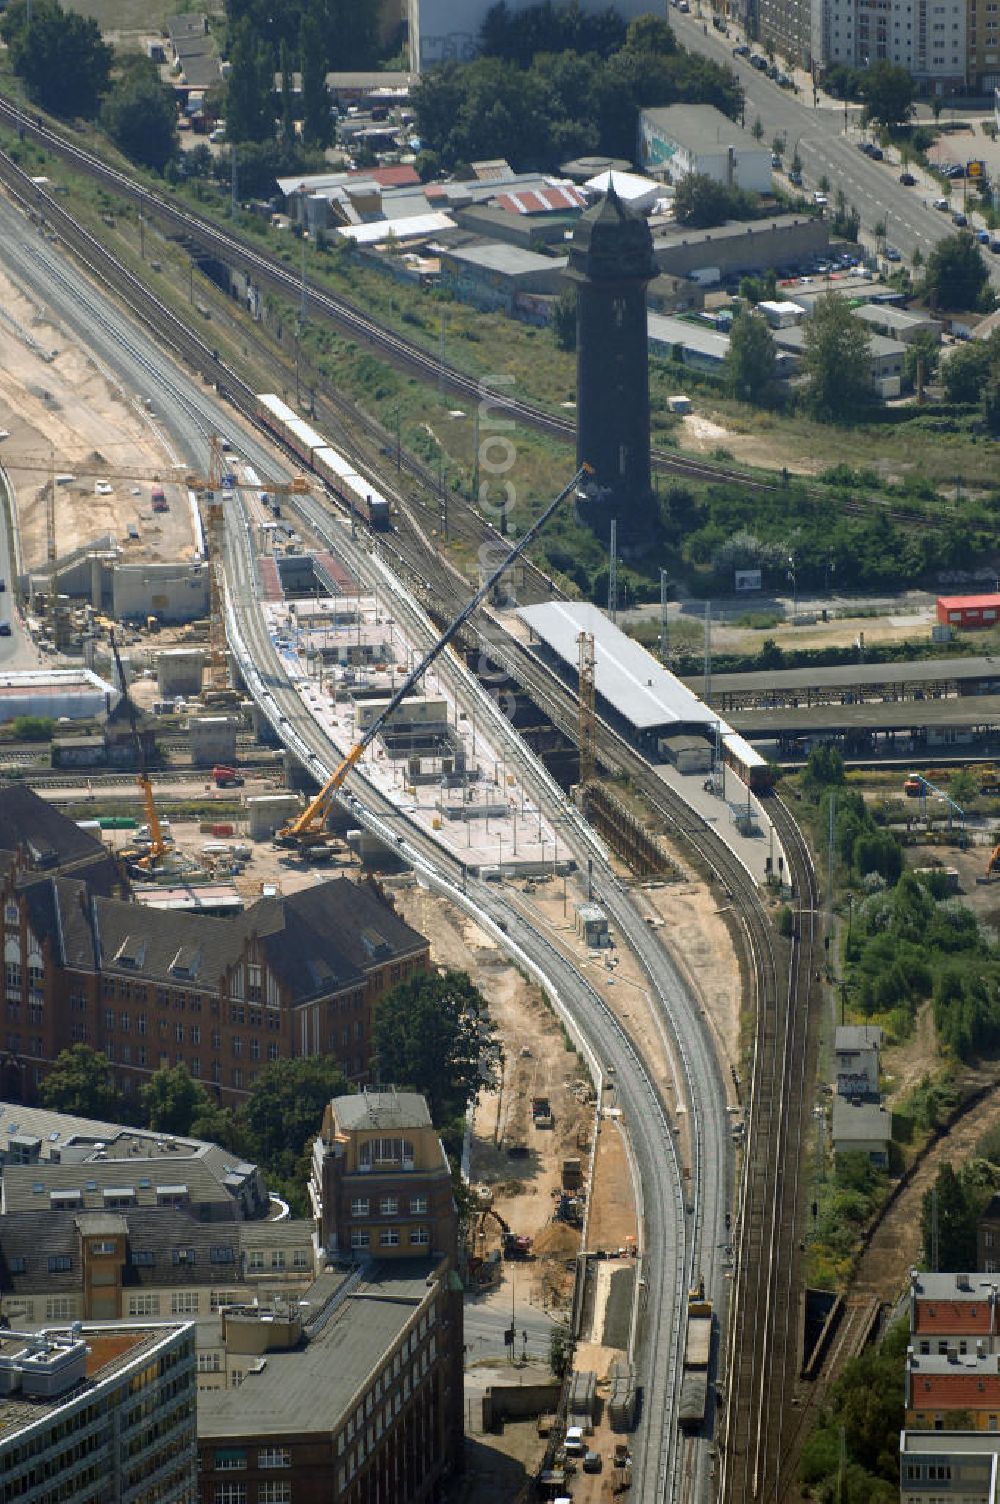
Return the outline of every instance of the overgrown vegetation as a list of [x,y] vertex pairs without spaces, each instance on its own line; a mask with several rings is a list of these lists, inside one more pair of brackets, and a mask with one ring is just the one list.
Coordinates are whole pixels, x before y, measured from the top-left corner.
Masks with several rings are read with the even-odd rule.
[[585,17],[574,7],[540,6],[512,15],[500,4],[489,15],[483,33],[485,55],[467,64],[447,63],[425,73],[413,93],[418,134],[437,164],[449,170],[477,159],[505,156],[515,168],[554,168],[570,157],[598,152],[629,159],[634,156],[639,109],[688,101],[713,104],[734,118],[739,114],[742,92],[733,72],[679,46],[666,20],[642,16],[627,28],[614,16]]
[[837,1288],[849,1278],[861,1235],[889,1191],[888,1175],[873,1168],[864,1153],[843,1153],[837,1155],[831,1170],[815,1192],[815,1209],[808,1246],[808,1283],[816,1288]]
[[892,1328],[882,1344],[849,1361],[822,1408],[818,1422],[805,1444],[800,1464],[800,1478],[812,1498],[831,1504],[894,1504],[899,1496],[899,1434],[904,1422],[903,1372],[909,1335],[908,1324],[904,1319]]

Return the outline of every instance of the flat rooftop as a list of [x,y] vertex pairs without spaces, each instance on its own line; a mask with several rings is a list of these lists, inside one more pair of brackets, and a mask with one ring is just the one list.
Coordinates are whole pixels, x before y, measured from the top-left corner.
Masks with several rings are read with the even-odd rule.
[[[342,1294],[343,1277],[328,1299],[340,1301],[325,1324],[305,1346],[286,1352],[268,1352],[266,1366],[259,1372],[249,1371],[238,1389],[201,1391],[198,1396],[198,1435],[200,1440],[279,1435],[289,1432],[331,1434],[339,1425],[357,1393],[363,1388],[429,1294],[428,1277],[436,1267],[434,1259],[375,1263],[350,1293]],[[314,1302],[312,1321],[321,1314],[319,1302]]]
[[[163,1343],[181,1330],[186,1323],[160,1323],[154,1327],[133,1325],[122,1329],[84,1326],[80,1334],[88,1349],[83,1381],[52,1397],[34,1396],[28,1398],[17,1394],[0,1396],[0,1441],[5,1442],[36,1425],[99,1381],[106,1381],[147,1360]],[[13,1360],[26,1351],[29,1338],[15,1332],[2,1332],[0,1336],[0,1358]],[[67,1329],[46,1328],[47,1335],[62,1347],[67,1348],[79,1338]],[[32,1333],[29,1340],[38,1341],[39,1333]]]
[[[860,686],[960,682],[995,679],[1000,683],[1000,658],[972,656],[957,658],[931,658],[912,662],[844,664],[825,667],[809,667],[742,673],[712,673],[711,695],[745,691],[775,694],[798,689],[808,691],[820,688],[845,688]],[[701,675],[681,681],[694,693],[701,691]]]
[[719,719],[681,680],[660,665],[648,651],[628,636],[595,606],[588,602],[556,602],[524,607],[518,613],[536,638],[552,651],[575,673],[579,663],[579,633],[593,634],[595,645],[595,682],[597,693],[638,731],[692,725],[714,728]]
[[745,736],[753,738],[783,732],[793,735],[860,729],[906,731],[911,729],[978,726],[1000,727],[1000,695],[979,695],[926,700],[872,701],[861,704],[742,708],[725,711],[726,721]]

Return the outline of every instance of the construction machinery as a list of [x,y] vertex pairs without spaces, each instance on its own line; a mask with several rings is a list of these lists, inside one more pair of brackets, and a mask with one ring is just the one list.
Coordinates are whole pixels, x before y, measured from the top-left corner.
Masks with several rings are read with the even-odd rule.
[[129,694],[123,666],[114,632],[109,632],[109,641],[115,664],[123,699],[126,706],[137,762],[137,781],[142,793],[150,844],[146,850],[128,850],[123,855],[127,865],[149,875],[159,870],[169,848],[157,813],[151,779],[147,768],[145,754],[139,732],[134,704]]
[[503,1259],[510,1261],[526,1261],[532,1257],[532,1239],[528,1236],[516,1234],[495,1207],[483,1207],[476,1218],[472,1231],[472,1246],[473,1258],[482,1261],[486,1258],[487,1225],[491,1219],[496,1223],[500,1234],[500,1248]]
[[535,539],[548,520],[566,497],[573,492],[585,474],[592,473],[592,467],[585,463],[513,547],[402,683],[381,713],[376,716],[305,809],[276,833],[275,844],[303,852],[328,843],[327,821],[335,798],[353,769],[399,707],[437,658],[452,641],[509,567]]

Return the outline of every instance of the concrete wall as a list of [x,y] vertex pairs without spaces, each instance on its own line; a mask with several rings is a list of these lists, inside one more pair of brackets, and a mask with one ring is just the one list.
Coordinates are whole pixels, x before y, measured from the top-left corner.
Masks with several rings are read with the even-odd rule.
[[192,760],[197,764],[232,763],[236,755],[236,736],[237,724],[234,719],[224,716],[192,718],[190,724]]
[[271,835],[292,816],[301,809],[301,802],[295,794],[275,794],[249,797],[246,802],[248,821],[248,833],[253,840],[262,840]]
[[554,1412],[558,1403],[561,1385],[556,1382],[511,1386],[490,1386],[483,1395],[483,1414],[484,1430],[491,1431],[504,1419],[519,1419]]
[[825,251],[829,244],[829,227],[823,220],[805,218],[775,225],[770,221],[753,221],[735,231],[728,225],[722,230],[689,231],[654,241],[654,254],[660,271],[679,276],[689,276],[693,271],[710,266],[719,268],[724,279],[727,275],[756,272],[791,265]]
[[156,661],[158,689],[161,696],[198,695],[202,687],[205,653],[200,649],[169,649],[158,653]]
[[112,614],[118,619],[143,618],[151,614],[166,622],[181,622],[204,618],[209,611],[209,575],[205,564],[170,564],[115,565],[112,574]]

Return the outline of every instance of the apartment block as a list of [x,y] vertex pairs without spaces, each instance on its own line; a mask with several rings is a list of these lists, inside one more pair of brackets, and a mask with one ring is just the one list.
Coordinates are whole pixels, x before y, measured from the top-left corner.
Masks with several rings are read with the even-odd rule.
[[422,1095],[392,1090],[364,1090],[356,1095],[333,1098],[326,1110],[320,1135],[314,1143],[309,1190],[313,1208],[318,1246],[332,1257],[405,1258],[433,1253],[456,1259],[457,1221],[450,1167]]
[[836,62],[862,69],[880,60],[905,66],[919,82],[930,85],[939,95],[965,86],[967,70],[968,17],[966,0],[815,0],[813,11],[813,61],[820,69]]
[[950,1424],[959,1419],[963,1420],[963,1428],[991,1433],[1000,1429],[1000,1355],[989,1353],[982,1355],[975,1351],[962,1356],[955,1341],[945,1355],[924,1355],[908,1350],[905,1377],[905,1423],[908,1428],[923,1430],[948,1429]]
[[1000,1286],[996,1280],[979,1273],[926,1273],[915,1270],[910,1270],[910,1330],[913,1349],[920,1356],[955,1356],[961,1359],[971,1354],[983,1356],[1000,1352]]
[[975,93],[992,94],[1000,85],[1000,6],[996,0],[969,0],[967,15],[968,79],[969,84]]
[[76,1504],[195,1504],[198,1498],[194,1337],[189,1323],[155,1326],[80,1326],[42,1334],[0,1331],[0,1492],[6,1504],[51,1504],[60,1499]]
[[[268,1061],[324,1053],[335,1055],[349,1079],[363,1081],[370,1067],[373,1010],[386,990],[428,965],[429,942],[401,920],[376,885],[337,878],[288,897],[262,898],[243,914],[220,919],[143,907],[113,895],[105,849],[27,790],[0,790],[0,909],[3,917],[4,1007],[0,1032],[0,1096],[33,1101],[47,1069],[62,1050],[80,1042],[106,1053],[121,1091],[136,1094],[158,1068],[182,1063],[227,1106],[243,1101]],[[44,848],[22,837],[35,805],[41,806]]]

